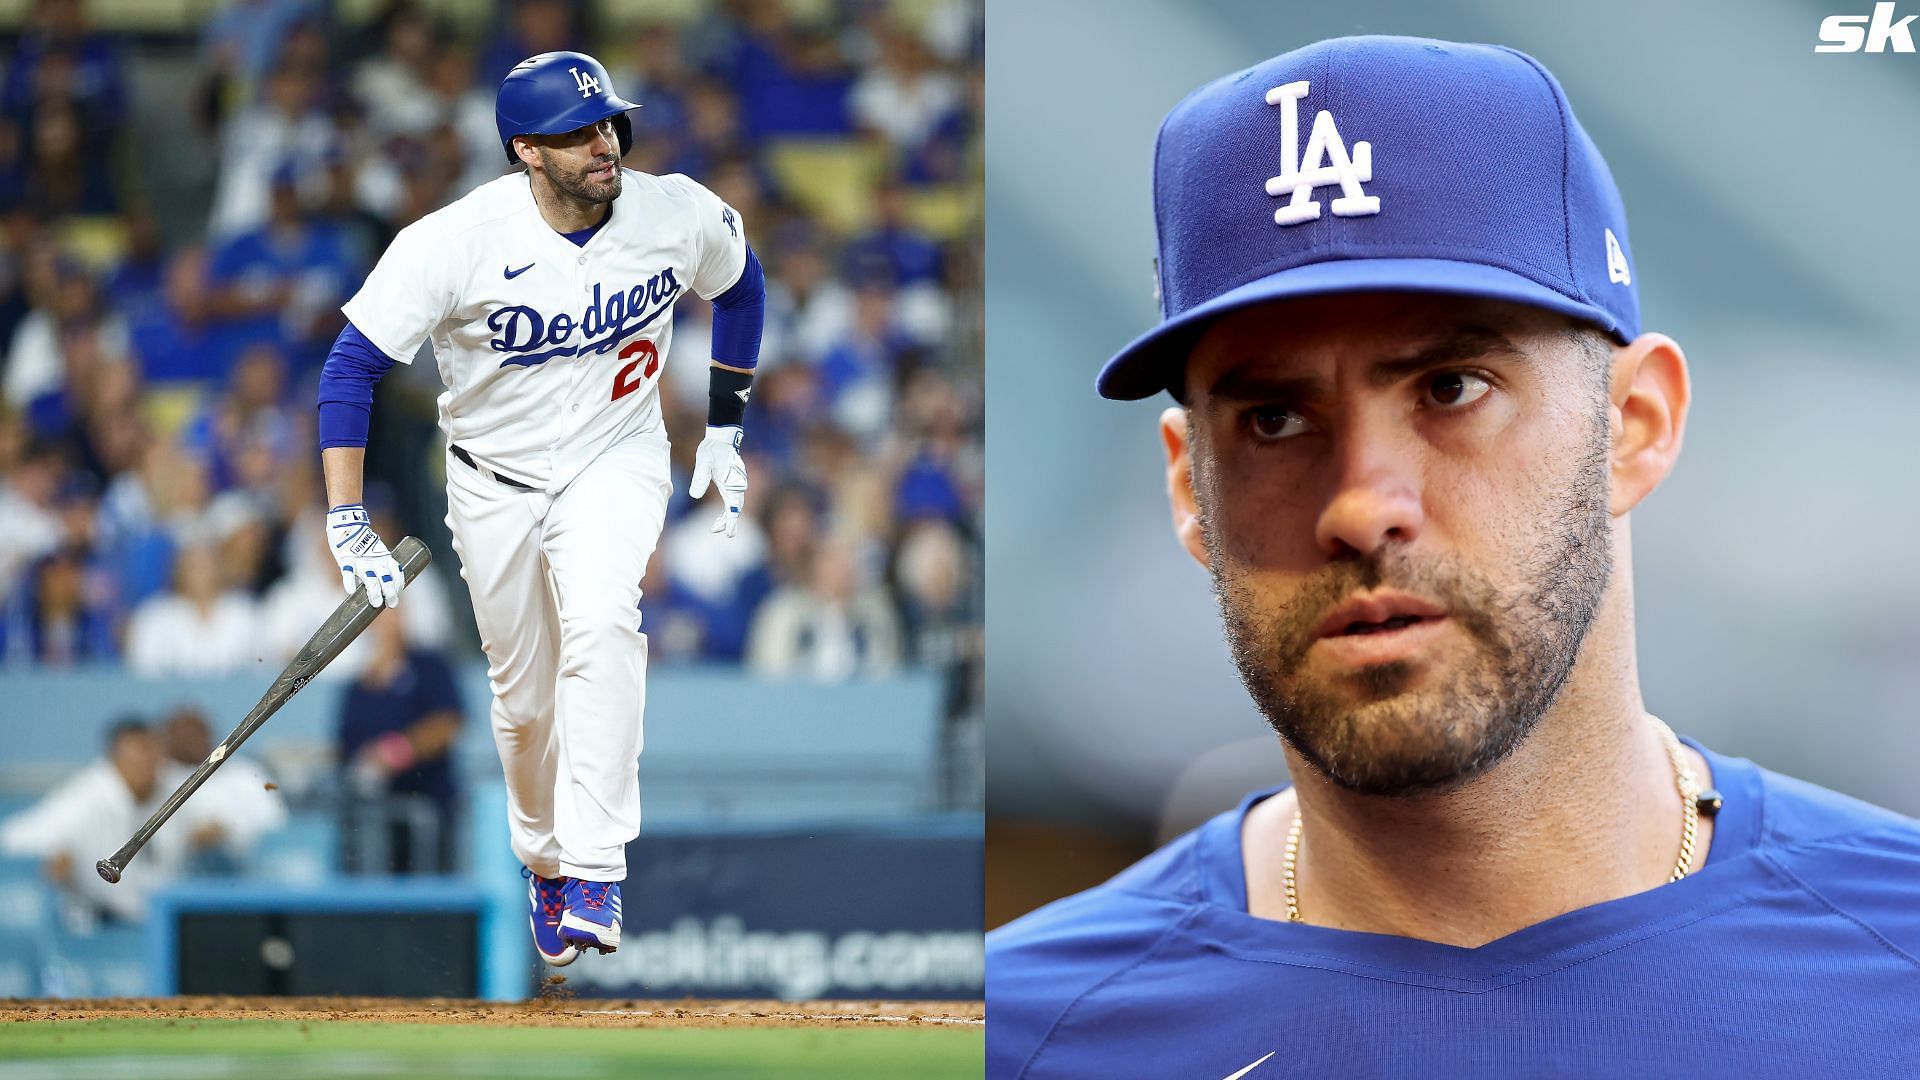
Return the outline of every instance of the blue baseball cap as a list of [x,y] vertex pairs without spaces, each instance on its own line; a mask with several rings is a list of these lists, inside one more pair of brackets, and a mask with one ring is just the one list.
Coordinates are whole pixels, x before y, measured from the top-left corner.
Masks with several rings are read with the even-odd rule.
[[1227,312],[1270,301],[1357,291],[1405,291],[1491,298],[1542,307],[1591,324],[1624,343],[1639,335],[1639,315],[1624,208],[1609,170],[1552,76],[1535,59],[1506,47],[1368,35],[1317,42],[1215,81],[1190,94],[1162,122],[1155,150],[1154,183],[1161,323],[1109,359],[1096,381],[1103,397],[1134,401],[1178,385],[1191,343],[1210,320]]

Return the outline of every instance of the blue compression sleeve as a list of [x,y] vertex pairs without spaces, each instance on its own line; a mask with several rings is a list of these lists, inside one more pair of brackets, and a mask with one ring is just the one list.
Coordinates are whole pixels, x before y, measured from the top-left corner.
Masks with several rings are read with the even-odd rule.
[[732,366],[751,369],[756,365],[763,331],[766,295],[764,273],[756,256],[749,245],[743,270],[735,285],[713,300],[712,358]]
[[396,362],[349,322],[338,336],[322,367],[318,398],[318,433],[320,449],[338,446],[365,446],[367,442],[374,385]]

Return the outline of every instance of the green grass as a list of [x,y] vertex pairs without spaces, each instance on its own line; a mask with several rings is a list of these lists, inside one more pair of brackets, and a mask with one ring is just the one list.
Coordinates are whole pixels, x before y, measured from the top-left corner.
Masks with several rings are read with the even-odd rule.
[[154,1080],[207,1076],[265,1077],[269,1080],[400,1077],[408,1079],[512,1077],[516,1080],[594,1080],[619,1077],[757,1077],[808,1078],[979,1077],[983,1072],[984,1036],[980,1027],[930,1030],[893,1028],[559,1028],[236,1020],[209,1021],[117,1019],[109,1020],[5,1023],[0,1030],[0,1075],[44,1078],[137,1077]]

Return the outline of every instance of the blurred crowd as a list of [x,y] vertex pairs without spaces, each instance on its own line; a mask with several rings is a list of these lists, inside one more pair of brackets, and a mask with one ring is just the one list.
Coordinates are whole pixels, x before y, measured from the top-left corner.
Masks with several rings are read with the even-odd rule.
[[[655,661],[740,663],[769,676],[832,680],[922,666],[950,673],[954,713],[977,703],[980,609],[982,314],[979,203],[983,74],[977,2],[717,0],[674,22],[602,24],[596,16],[619,5],[519,0],[483,27],[443,21],[432,4],[387,0],[365,21],[344,21],[320,0],[231,0],[188,42],[125,37],[93,26],[83,0],[34,0],[0,74],[0,665],[124,664],[143,674],[221,675],[290,657],[340,598],[324,543],[314,404],[318,368],[343,321],[339,310],[397,230],[506,168],[491,116],[494,90],[511,65],[541,50],[583,48],[608,63],[617,92],[639,103],[629,168],[691,174],[739,210],[769,276],[768,324],[745,446],[753,485],[739,537],[716,539],[682,494],[705,411],[708,305],[690,297],[662,389],[681,491],[645,588],[644,616]],[[442,531],[434,365],[398,367],[379,388],[369,449],[369,502],[389,539],[417,532],[444,554],[400,608],[415,647],[472,649],[472,630]],[[134,148],[133,124],[160,125],[166,143],[209,160],[198,199],[158,194]],[[371,650],[331,674],[355,678]]]
[[100,756],[31,805],[0,820],[0,856],[39,860],[43,876],[68,896],[60,914],[68,929],[87,930],[97,921],[135,922],[143,917],[153,892],[181,876],[226,874],[240,871],[250,862],[261,839],[285,823],[289,813],[268,774],[246,756],[229,759],[136,856],[140,871],[111,886],[94,873],[92,863],[102,855],[116,851],[215,747],[204,711],[194,703],[181,701],[151,723],[136,714],[120,717],[107,729]]
[[339,767],[315,789],[313,776],[295,784],[291,799],[281,793],[281,772],[257,762],[243,750],[229,755],[139,854],[139,871],[110,886],[89,870],[93,860],[119,847],[215,749],[206,708],[194,700],[178,700],[152,719],[132,711],[116,716],[106,730],[98,756],[36,799],[0,817],[0,859],[28,859],[61,895],[60,915],[67,929],[86,932],[99,922],[138,923],[156,891],[186,877],[255,875],[262,869],[263,840],[290,821],[288,801],[301,809],[318,802],[333,804],[337,827],[337,865],[300,868],[295,873],[336,869],[347,874],[448,874],[463,866],[460,833],[466,808],[454,751],[467,714],[452,666],[443,651],[410,642],[408,624],[396,610],[379,614],[355,647],[364,649],[353,679],[339,690],[330,758]]

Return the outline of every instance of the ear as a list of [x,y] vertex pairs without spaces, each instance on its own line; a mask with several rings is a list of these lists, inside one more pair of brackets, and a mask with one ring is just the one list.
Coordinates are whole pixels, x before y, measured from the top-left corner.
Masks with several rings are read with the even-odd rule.
[[1167,460],[1167,482],[1174,530],[1177,538],[1190,555],[1204,567],[1209,565],[1204,543],[1193,485],[1191,452],[1188,443],[1188,414],[1186,408],[1175,406],[1165,410],[1160,419],[1160,431]]
[[537,150],[530,140],[525,136],[516,135],[512,139],[512,147],[517,157],[531,171],[541,168],[540,160]]
[[1611,370],[1610,393],[1612,408],[1611,513],[1617,517],[1630,512],[1670,473],[1680,452],[1690,400],[1690,382],[1684,354],[1677,343],[1663,334],[1647,333],[1615,351]]

